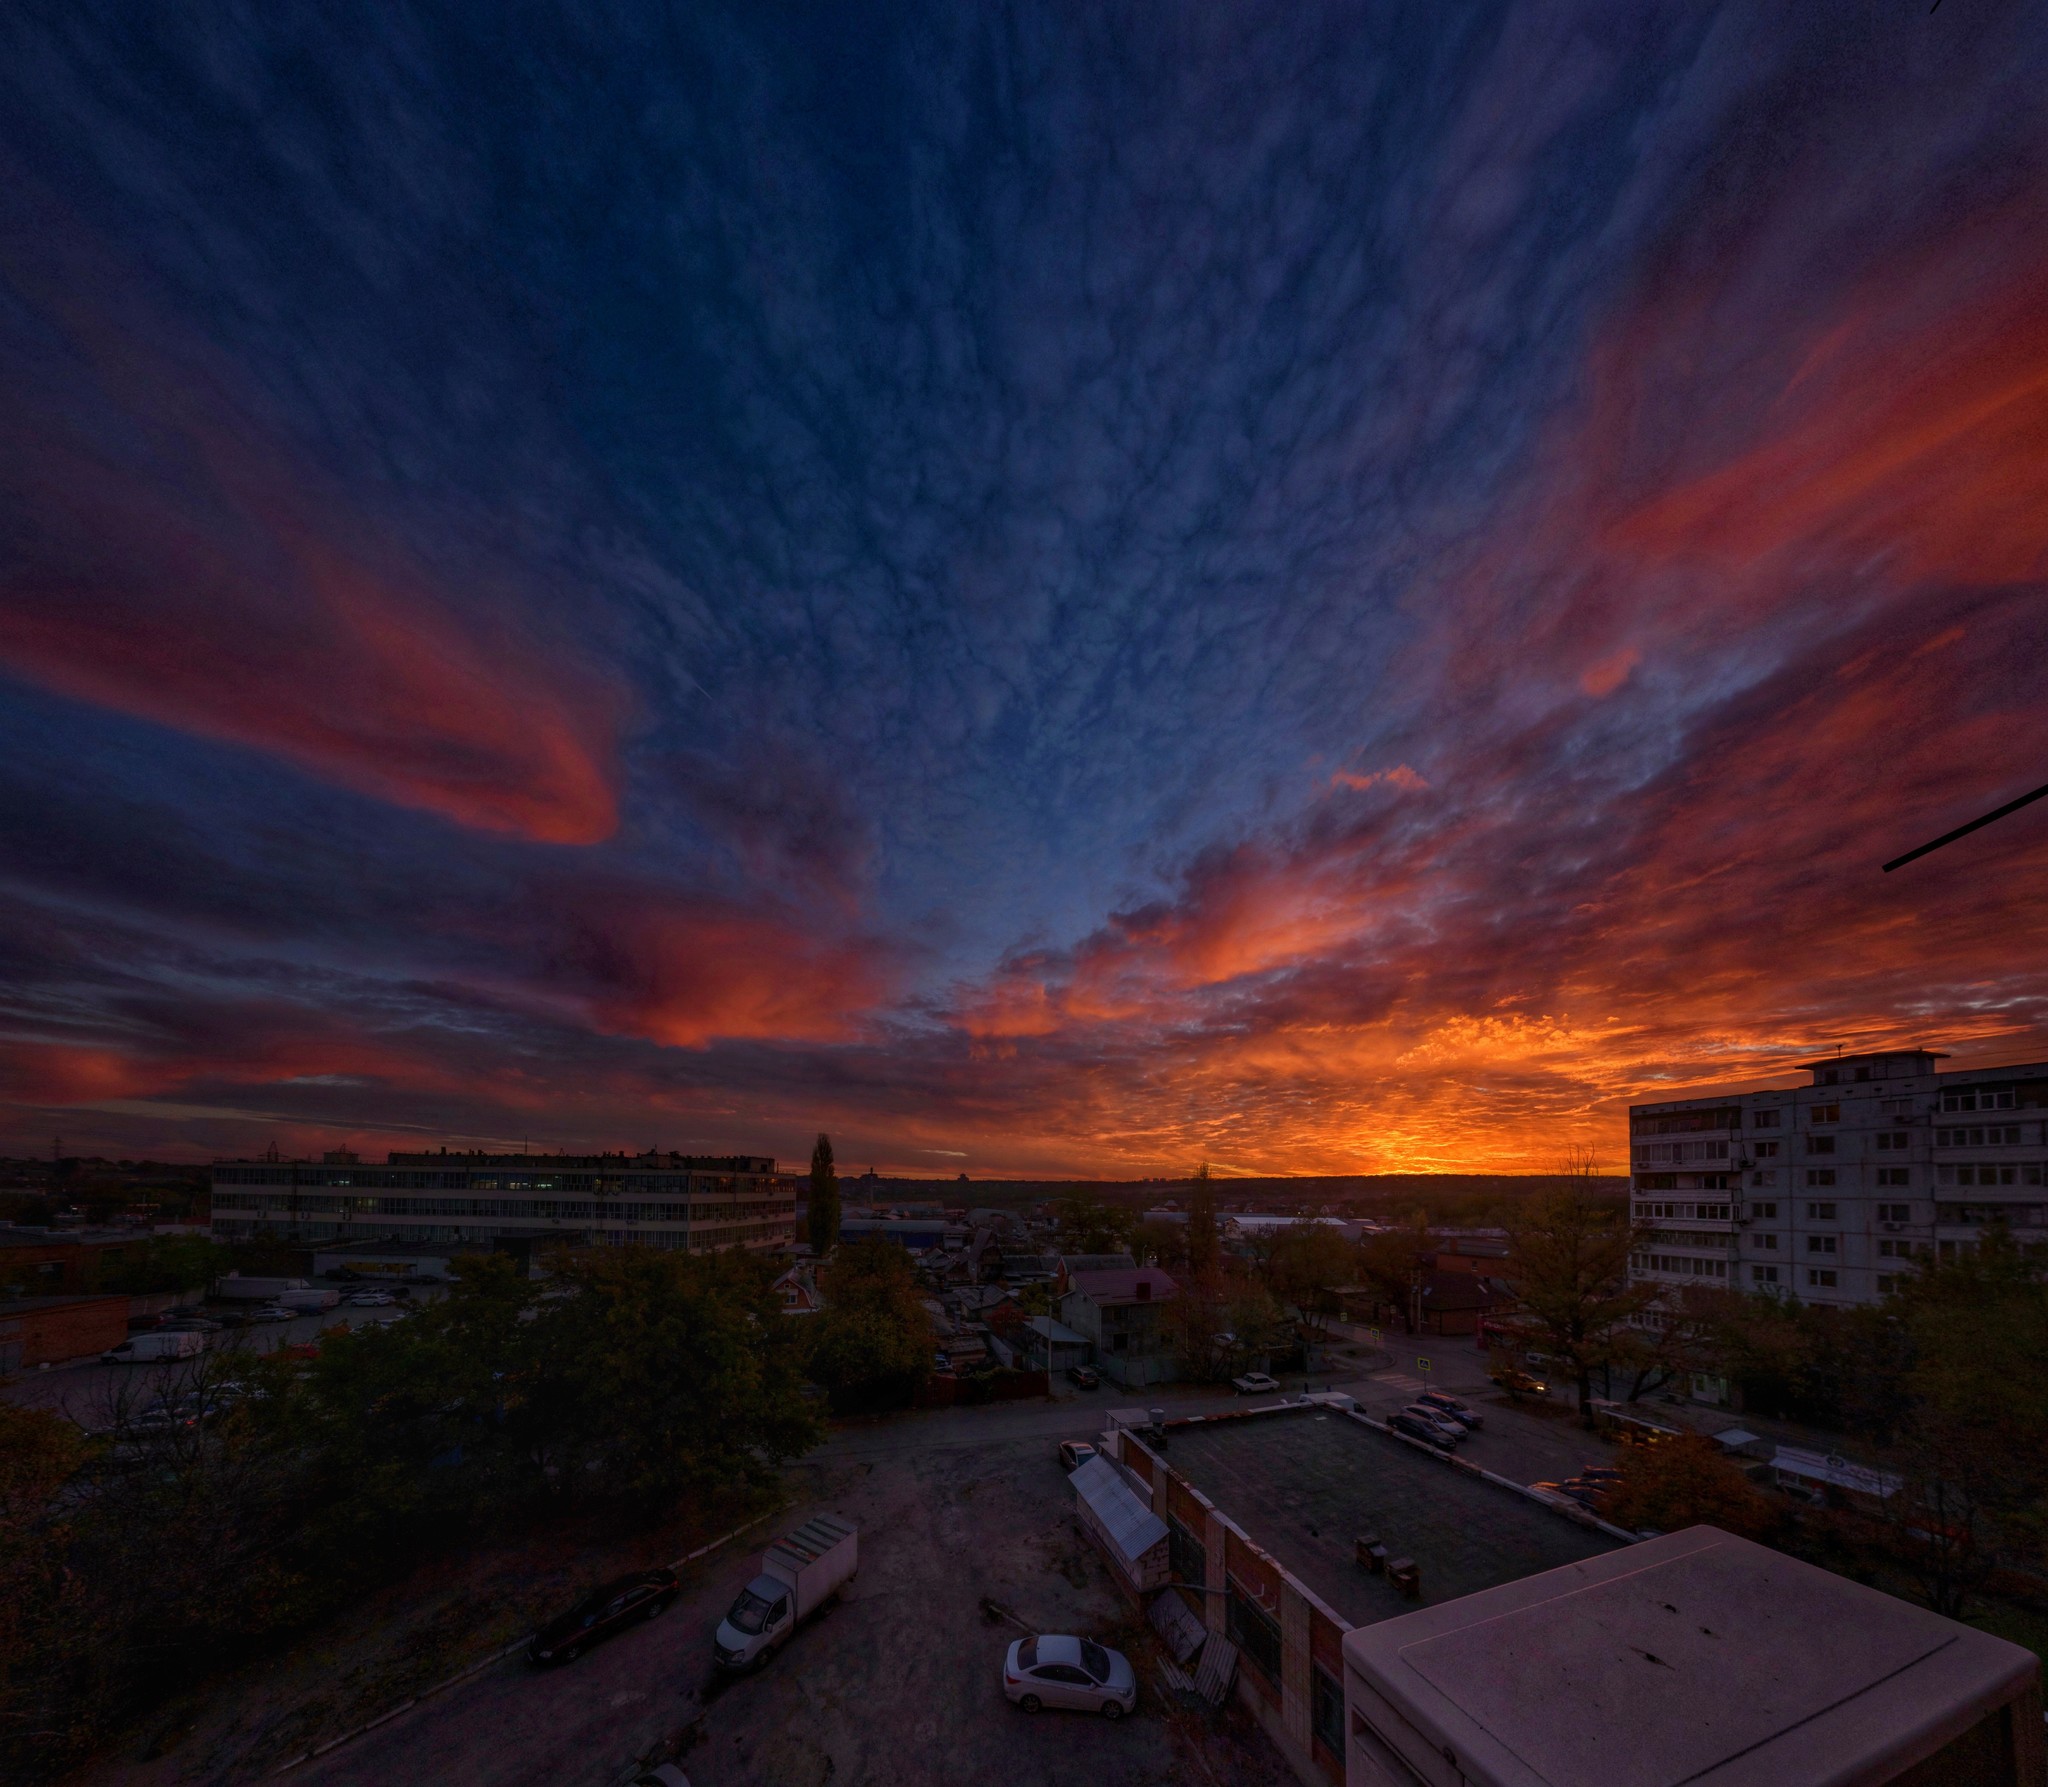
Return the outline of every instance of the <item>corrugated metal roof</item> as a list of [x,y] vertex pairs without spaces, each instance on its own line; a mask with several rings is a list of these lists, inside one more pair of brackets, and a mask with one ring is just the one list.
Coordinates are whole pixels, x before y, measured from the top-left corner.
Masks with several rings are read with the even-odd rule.
[[1168,1536],[1165,1524],[1142,1503],[1117,1465],[1100,1453],[1072,1473],[1070,1481],[1129,1565],[1135,1568],[1144,1555]]

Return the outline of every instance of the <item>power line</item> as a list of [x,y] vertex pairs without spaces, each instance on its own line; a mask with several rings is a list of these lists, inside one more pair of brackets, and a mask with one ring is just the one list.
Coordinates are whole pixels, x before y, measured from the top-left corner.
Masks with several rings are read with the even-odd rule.
[[2048,795],[2048,783],[2029,792],[1965,824],[1882,865],[1883,872],[1887,873],[1963,837]]

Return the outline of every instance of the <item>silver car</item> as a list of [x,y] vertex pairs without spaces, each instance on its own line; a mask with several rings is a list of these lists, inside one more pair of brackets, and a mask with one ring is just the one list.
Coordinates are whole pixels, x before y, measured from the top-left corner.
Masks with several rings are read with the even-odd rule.
[[1044,1634],[1015,1641],[1007,1649],[1003,1674],[1006,1697],[1026,1711],[1035,1713],[1043,1707],[1066,1707],[1099,1713],[1114,1721],[1135,1707],[1137,1678],[1129,1661],[1122,1653],[1073,1636]]

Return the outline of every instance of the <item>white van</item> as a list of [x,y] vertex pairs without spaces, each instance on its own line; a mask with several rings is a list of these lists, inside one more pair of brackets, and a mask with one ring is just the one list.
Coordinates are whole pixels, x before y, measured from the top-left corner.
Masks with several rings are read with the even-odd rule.
[[172,1361],[192,1357],[206,1350],[206,1337],[202,1332],[183,1330],[161,1330],[138,1333],[101,1355],[103,1363],[138,1363]]

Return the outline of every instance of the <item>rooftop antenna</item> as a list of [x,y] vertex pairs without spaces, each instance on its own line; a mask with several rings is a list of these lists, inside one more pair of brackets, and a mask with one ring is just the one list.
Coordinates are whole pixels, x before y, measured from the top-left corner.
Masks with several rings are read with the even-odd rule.
[[1882,871],[1887,874],[1907,864],[2002,818],[2048,795],[2048,783],[2043,785],[1985,814],[1883,864]]

